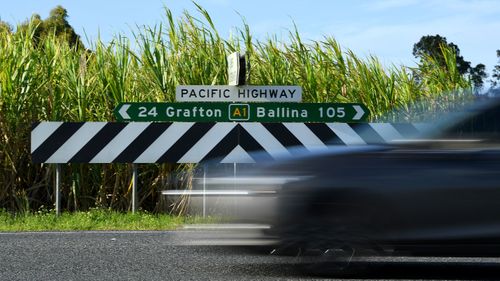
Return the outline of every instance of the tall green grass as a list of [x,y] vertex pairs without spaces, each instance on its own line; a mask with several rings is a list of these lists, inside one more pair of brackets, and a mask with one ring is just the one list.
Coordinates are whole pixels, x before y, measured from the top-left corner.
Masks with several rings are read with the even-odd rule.
[[[251,64],[249,83],[259,85],[302,85],[304,102],[360,102],[369,107],[373,121],[393,108],[403,106],[417,99],[429,98],[448,92],[471,88],[470,81],[458,74],[452,50],[442,48],[447,64],[442,66],[428,56],[416,67],[394,66],[384,67],[374,55],[363,59],[347,49],[343,49],[333,37],[326,36],[322,41],[304,41],[297,28],[290,30],[287,40],[281,41],[273,37],[260,41],[254,40],[249,26],[243,23],[240,33],[226,40],[219,34],[208,12],[198,5],[199,17],[186,13],[176,20],[169,10],[165,9],[166,21],[156,26],[139,28],[132,39],[117,35],[108,45],[98,40],[90,45],[88,50],[77,50],[51,36],[34,46],[33,34],[36,26],[31,25],[22,33],[0,33],[0,208],[25,211],[51,207],[53,200],[53,167],[49,165],[32,164],[30,157],[30,126],[33,121],[114,121],[112,110],[120,101],[174,101],[175,86],[185,84],[227,84],[226,69],[226,56],[233,51],[246,52]],[[94,207],[127,210],[130,206],[131,184],[131,166],[124,164],[95,165],[80,164],[65,166],[63,182],[63,208],[69,210],[84,210]],[[193,165],[164,164],[160,165],[141,165],[140,170],[140,205],[147,210],[158,210],[160,201],[158,191],[164,189],[170,183],[166,179],[174,172],[193,170]],[[180,184],[188,186],[190,181],[187,175]]]

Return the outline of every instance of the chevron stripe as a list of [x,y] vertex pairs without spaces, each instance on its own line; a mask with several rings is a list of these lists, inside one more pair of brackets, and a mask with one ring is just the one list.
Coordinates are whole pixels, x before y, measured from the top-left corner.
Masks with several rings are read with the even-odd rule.
[[89,123],[84,123],[82,127],[74,134],[54,153],[52,155],[46,162],[49,163],[66,163],[78,152],[77,148],[83,147],[94,135],[93,133],[101,130],[106,124],[105,122],[87,122]]
[[170,162],[174,163],[178,163],[185,153],[195,145],[215,124],[216,123],[194,123],[192,127],[180,138],[157,160],[157,163]]
[[[83,123],[62,123],[53,132],[53,133],[46,138],[42,140],[35,140],[31,143],[41,143],[32,153],[32,158],[34,162],[47,162],[48,158],[54,154],[73,134],[79,130]],[[41,124],[37,126],[37,128],[45,126]],[[49,126],[49,130],[55,128]]]
[[379,135],[375,129],[368,123],[359,123],[355,124],[349,124],[351,127],[359,137],[363,139],[363,141],[367,144],[380,143],[384,143],[385,141],[383,137]]
[[240,125],[251,135],[255,138],[255,139],[265,150],[269,152],[271,156],[275,159],[285,155],[286,156],[290,155],[290,152],[260,123],[241,123]]
[[275,139],[279,141],[283,146],[288,148],[289,147],[301,148],[305,149],[305,148],[301,142],[296,138],[294,134],[290,132],[284,124],[280,123],[263,123],[263,125]]
[[170,126],[147,148],[144,151],[138,158],[134,160],[134,163],[154,163],[158,162],[159,158],[169,150],[193,125],[195,123],[172,123],[172,125]]
[[285,126],[309,151],[313,151],[321,149],[325,149],[328,147],[303,123],[283,123]]
[[315,151],[337,145],[359,145],[388,142],[400,139],[413,137],[429,126],[424,124],[359,123],[354,124],[340,123],[231,123],[227,122],[217,123],[190,123],[186,122],[170,123],[133,122],[129,123],[84,122],[39,122],[32,125],[31,141],[32,161],[37,163],[197,163],[210,160],[226,163],[249,163],[270,161],[302,151]]
[[256,161],[239,145],[237,145],[227,156],[222,159],[220,163],[256,163]]
[[62,122],[41,122],[43,123],[38,123],[34,128],[31,133],[31,151],[32,153],[49,137],[64,123]]
[[75,163],[88,163],[117,135],[124,129],[127,123],[107,123],[100,131],[95,133],[91,140],[80,149],[68,162]]
[[393,124],[385,123],[369,123],[370,126],[383,138],[385,142],[390,142],[396,140],[402,140],[403,138],[401,134],[391,125]]
[[363,145],[367,143],[347,124],[345,123],[329,123],[331,124],[327,124],[330,129],[347,145]]
[[209,130],[182,158],[177,162],[182,163],[197,163],[201,161],[222,139],[225,136],[236,126],[236,123],[217,123],[214,127]]
[[106,163],[113,162],[118,155],[141,133],[150,125],[150,123],[142,122],[131,122],[114,138],[88,163]]
[[345,144],[337,135],[333,130],[328,127],[328,124],[324,123],[306,123],[305,125],[325,144],[329,146],[332,145],[343,145]]
[[402,138],[414,138],[418,136],[420,132],[415,125],[416,124],[406,123],[396,123],[391,125],[404,137]]
[[244,158],[248,158],[247,156],[237,152],[238,151],[237,147],[239,147],[247,152],[259,152],[259,154],[253,153],[253,157],[251,156],[252,159],[260,161],[269,161],[273,159],[269,154],[255,139],[255,138],[244,129],[242,128],[240,124],[237,124],[210,150],[208,154],[204,155],[201,161],[213,159],[219,159],[224,157],[230,154],[237,154]]
[[136,161],[138,156],[144,152],[144,150],[151,146],[152,142],[160,136],[164,131],[168,130],[169,125],[171,124],[152,123],[132,142],[132,143],[115,158],[113,162],[119,163],[123,162],[127,162],[128,159],[136,159],[134,162]]

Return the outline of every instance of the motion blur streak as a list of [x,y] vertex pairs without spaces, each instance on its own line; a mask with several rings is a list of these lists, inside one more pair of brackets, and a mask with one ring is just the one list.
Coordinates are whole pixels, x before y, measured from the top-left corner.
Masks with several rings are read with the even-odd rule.
[[[240,229],[236,232],[228,232],[210,242],[229,243],[226,239],[241,242],[252,236],[252,244],[260,240],[273,241],[274,253],[291,252],[300,256],[316,253],[324,260],[346,260],[366,256],[406,255],[459,256],[483,256],[500,255],[500,99],[489,99],[464,111],[461,115],[454,114],[451,118],[438,117],[444,122],[435,122],[435,129],[415,138],[400,141],[396,143],[337,148],[312,152],[298,152],[275,162],[259,166],[245,167],[238,176],[234,173],[204,181],[203,188],[207,190],[228,190],[226,196],[211,195],[213,213],[234,223],[253,223],[271,225],[269,229]],[[230,191],[244,190],[248,192],[245,196],[234,196]],[[345,270],[347,264],[338,265],[334,270]],[[192,200],[194,206],[202,204],[195,196]],[[196,190],[202,189],[198,180]]]

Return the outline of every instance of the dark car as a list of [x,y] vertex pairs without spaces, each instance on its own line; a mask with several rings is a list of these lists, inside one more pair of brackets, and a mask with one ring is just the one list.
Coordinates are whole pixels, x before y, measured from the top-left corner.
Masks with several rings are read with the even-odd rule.
[[277,209],[269,233],[278,238],[277,251],[290,251],[299,255],[310,252],[332,259],[368,255],[413,255],[480,256],[500,254],[500,99],[490,99],[469,109],[463,114],[454,116],[435,131],[417,139],[406,140],[393,144],[384,144],[325,151],[293,158],[270,165],[265,168],[266,173],[298,176],[297,180],[289,181],[277,191]]

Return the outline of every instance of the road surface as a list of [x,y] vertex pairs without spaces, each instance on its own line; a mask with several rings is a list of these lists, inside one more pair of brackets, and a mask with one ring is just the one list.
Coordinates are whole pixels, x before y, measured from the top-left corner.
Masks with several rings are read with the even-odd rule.
[[[168,231],[164,232],[84,232],[0,233],[0,280],[324,280],[319,277],[309,276],[298,269],[298,259],[294,257],[266,256],[244,251],[237,247],[209,245],[188,245],[194,234],[201,233],[193,231]],[[500,258],[448,259],[425,259],[418,263],[404,258],[388,262],[380,263],[365,275],[355,277],[369,280],[380,279],[434,279],[459,280],[483,279],[500,280]]]

